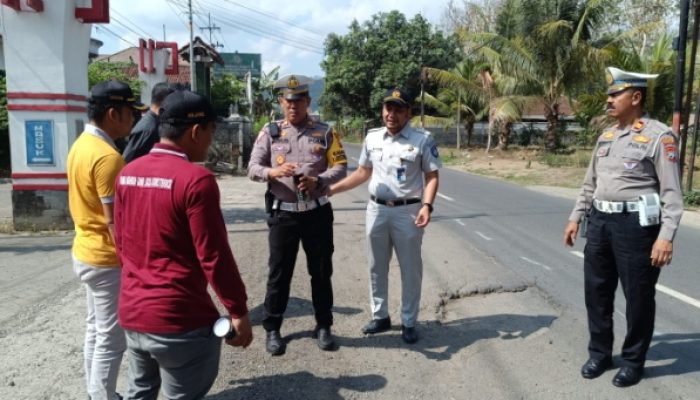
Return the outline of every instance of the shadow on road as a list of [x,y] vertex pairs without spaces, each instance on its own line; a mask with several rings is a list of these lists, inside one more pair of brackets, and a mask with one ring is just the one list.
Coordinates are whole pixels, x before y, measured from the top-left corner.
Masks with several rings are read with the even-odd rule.
[[[311,301],[307,299],[303,299],[295,297],[290,297],[284,317],[286,319],[313,315],[313,306]],[[252,324],[257,325],[261,324],[263,318],[264,304],[260,304],[249,311],[249,317]],[[356,315],[364,311],[361,309],[350,307],[346,307],[335,305],[333,308],[333,313],[337,315]],[[311,336],[311,330],[307,333],[301,334],[300,337]],[[296,335],[290,335],[284,339],[288,341],[296,336],[300,334]]]
[[670,363],[664,365],[648,366],[644,369],[646,377],[656,377],[680,375],[700,371],[700,333],[692,334],[664,334],[654,336],[652,344],[647,355],[647,359],[659,361],[672,360]]
[[233,380],[229,383],[234,387],[215,395],[207,396],[206,399],[213,400],[252,399],[260,400],[269,399],[276,399],[333,400],[341,400],[345,398],[340,394],[340,390],[344,389],[356,392],[368,392],[380,390],[386,385],[387,381],[385,377],[374,374],[355,376],[341,376],[337,378],[328,378],[318,377],[311,373],[305,372],[264,376],[247,379]]
[[383,334],[361,337],[338,337],[337,341],[340,347],[399,348],[403,350],[412,350],[420,353],[429,359],[439,361],[449,360],[456,353],[480,340],[500,338],[502,340],[523,339],[543,328],[548,328],[557,317],[552,315],[535,315],[498,314],[489,316],[468,318],[461,319],[444,323],[433,321],[418,324],[417,329],[420,339],[417,343],[410,345],[405,344],[400,337],[400,327],[394,325],[394,330]]

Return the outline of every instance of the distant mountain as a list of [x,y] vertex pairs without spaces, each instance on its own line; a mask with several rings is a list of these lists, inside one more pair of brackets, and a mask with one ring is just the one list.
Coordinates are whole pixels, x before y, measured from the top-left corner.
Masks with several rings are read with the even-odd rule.
[[311,103],[310,107],[313,112],[320,112],[318,102],[322,93],[324,89],[324,78],[313,78],[312,77],[313,81],[310,86],[310,91],[309,89],[311,99]]

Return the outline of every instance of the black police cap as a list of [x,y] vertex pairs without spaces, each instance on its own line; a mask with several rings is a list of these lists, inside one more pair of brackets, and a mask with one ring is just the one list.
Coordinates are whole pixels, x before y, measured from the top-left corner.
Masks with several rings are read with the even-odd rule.
[[383,100],[383,104],[390,103],[396,104],[403,107],[410,107],[412,102],[411,98],[407,92],[400,88],[392,88],[387,90],[384,96]]
[[201,124],[217,120],[216,114],[210,101],[205,97],[193,92],[185,90],[180,90],[174,92],[167,96],[160,106],[159,117],[159,122],[174,125],[186,125]]
[[123,104],[131,106],[135,109],[143,111],[148,108],[144,104],[137,100],[128,84],[114,80],[110,80],[95,84],[92,88],[89,100],[92,103],[110,104],[119,105]]

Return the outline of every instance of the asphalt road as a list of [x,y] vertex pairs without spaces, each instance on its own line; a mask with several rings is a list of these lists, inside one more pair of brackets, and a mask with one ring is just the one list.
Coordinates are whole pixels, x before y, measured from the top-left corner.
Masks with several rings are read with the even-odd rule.
[[[540,288],[551,301],[573,311],[585,322],[585,308],[583,300],[583,247],[586,240],[579,238],[573,248],[563,246],[563,230],[574,203],[574,198],[566,199],[513,184],[445,168],[440,173],[440,188],[433,215],[434,223],[469,243],[480,252]],[[681,224],[674,242],[673,264],[663,268],[657,288],[657,303],[655,333],[648,356],[646,377],[671,376],[678,387],[682,387],[696,394],[700,388],[700,285],[700,230],[696,224]],[[618,286],[615,320],[617,354],[625,334],[624,295]],[[352,161],[356,161],[358,148],[350,145],[347,150]],[[581,353],[585,355],[585,343],[580,343]]]

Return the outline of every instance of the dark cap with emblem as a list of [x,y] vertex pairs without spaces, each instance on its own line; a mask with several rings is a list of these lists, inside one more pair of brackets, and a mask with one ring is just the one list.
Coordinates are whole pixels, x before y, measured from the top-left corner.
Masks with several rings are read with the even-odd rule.
[[216,121],[217,117],[211,102],[205,97],[193,92],[185,90],[176,91],[167,96],[161,104],[159,112],[159,121],[160,123],[178,126],[198,124],[204,124],[212,121]]
[[647,88],[649,80],[655,79],[660,75],[656,74],[649,74],[624,71],[614,67],[608,67],[606,70],[606,78],[608,86],[607,94],[612,95],[630,88]]
[[412,103],[411,98],[407,92],[400,88],[390,88],[385,94],[382,103],[385,104],[390,103],[398,105],[404,107],[410,107]]
[[137,100],[132,90],[126,83],[114,80],[110,80],[95,84],[91,90],[89,102],[95,104],[122,105],[127,105],[137,110],[143,111],[148,108],[144,104]]
[[299,99],[308,95],[309,90],[312,80],[308,77],[301,75],[286,75],[276,81],[273,88],[277,91],[279,95],[287,100],[294,100]]

